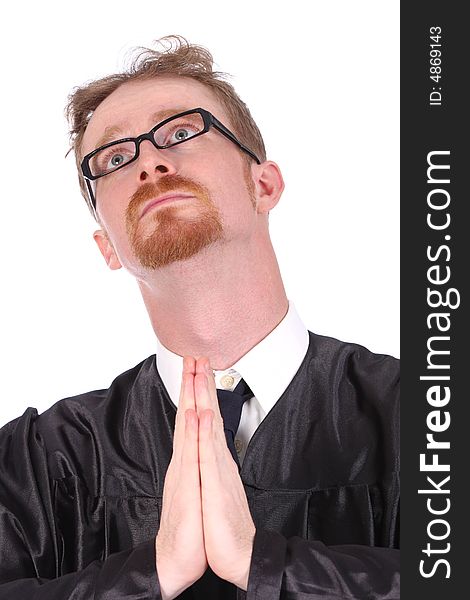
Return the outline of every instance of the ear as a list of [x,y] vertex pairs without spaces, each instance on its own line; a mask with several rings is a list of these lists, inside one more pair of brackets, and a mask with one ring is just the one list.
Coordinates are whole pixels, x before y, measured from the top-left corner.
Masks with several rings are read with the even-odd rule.
[[284,189],[284,181],[279,167],[274,161],[266,161],[259,165],[254,165],[252,174],[256,188],[257,204],[257,212],[261,214],[268,212],[277,204]]
[[105,231],[101,230],[94,231],[93,237],[95,241],[109,268],[113,270],[116,270],[122,267],[122,266],[117,256],[113,246],[107,235]]

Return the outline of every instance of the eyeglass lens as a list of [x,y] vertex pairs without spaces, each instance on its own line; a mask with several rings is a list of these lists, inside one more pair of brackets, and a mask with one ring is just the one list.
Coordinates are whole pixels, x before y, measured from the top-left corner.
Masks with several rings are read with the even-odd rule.
[[[162,148],[166,148],[186,141],[203,132],[205,125],[202,116],[198,113],[187,114],[171,120],[158,128],[154,133],[154,138],[157,145]],[[89,164],[91,172],[93,176],[99,176],[107,174],[121,167],[134,159],[137,151],[137,147],[135,141],[129,141],[119,142],[118,142],[107,147],[96,153],[91,159]]]

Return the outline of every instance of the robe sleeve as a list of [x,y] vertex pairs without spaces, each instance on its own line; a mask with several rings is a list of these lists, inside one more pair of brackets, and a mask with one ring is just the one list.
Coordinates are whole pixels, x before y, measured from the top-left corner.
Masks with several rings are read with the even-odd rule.
[[256,531],[248,584],[247,600],[337,600],[400,600],[399,550],[358,545],[325,546],[322,542],[306,540],[297,536],[287,539],[279,533],[260,529]]
[[155,540],[149,540],[131,549],[113,554],[104,560],[95,560],[80,571],[64,574],[60,573],[59,538],[56,531],[50,480],[44,443],[35,425],[38,411],[30,408],[19,418],[0,429],[0,600],[17,600],[21,598],[32,600],[84,600],[161,599],[155,559]]

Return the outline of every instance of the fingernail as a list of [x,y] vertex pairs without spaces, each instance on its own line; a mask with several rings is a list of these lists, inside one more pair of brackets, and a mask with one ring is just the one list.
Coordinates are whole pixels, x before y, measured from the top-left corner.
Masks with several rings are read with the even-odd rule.
[[205,370],[207,374],[213,374],[212,369],[211,370],[210,365],[209,363],[205,363]]

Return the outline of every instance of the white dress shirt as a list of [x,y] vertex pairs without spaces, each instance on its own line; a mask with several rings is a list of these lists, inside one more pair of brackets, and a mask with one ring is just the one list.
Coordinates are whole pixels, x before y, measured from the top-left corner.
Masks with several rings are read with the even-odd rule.
[[[309,343],[309,335],[292,302],[289,302],[289,308],[283,320],[263,339],[243,356],[231,367],[222,371],[214,371],[216,387],[232,391],[243,377],[255,396],[244,403],[240,422],[235,441],[235,445],[240,463],[243,461],[248,443],[259,425],[281,396],[292,380],[299,368],[306,354]],[[158,372],[174,405],[178,407],[182,375],[183,358],[163,346],[157,338],[157,348],[156,359]]]

